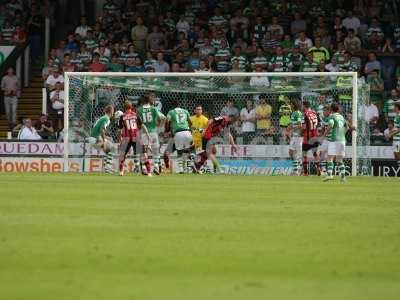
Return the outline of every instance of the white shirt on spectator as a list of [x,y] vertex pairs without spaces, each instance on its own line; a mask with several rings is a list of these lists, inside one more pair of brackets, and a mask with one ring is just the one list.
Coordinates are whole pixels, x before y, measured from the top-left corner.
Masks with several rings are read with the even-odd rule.
[[295,42],[296,47],[297,45],[301,47],[299,48],[307,48],[307,49],[312,47],[313,45],[313,43],[311,39],[306,37],[304,40],[302,40],[299,38],[296,39]]
[[354,17],[349,17],[345,18],[342,22],[342,24],[347,30],[352,29],[357,33],[360,26],[360,21],[357,17],[353,16]]
[[325,68],[327,71],[332,72],[339,72],[340,69],[338,64],[334,65],[332,63],[330,63],[326,65]]
[[29,128],[25,126],[20,130],[20,131],[18,135],[18,139],[23,140],[40,140],[42,139],[33,126]]
[[48,77],[46,81],[46,84],[51,86],[55,86],[56,83],[59,82],[63,84],[64,82],[64,77],[62,75],[58,75],[56,79],[53,74],[49,76]]
[[80,35],[83,38],[85,38],[87,34],[87,31],[91,29],[90,27],[86,25],[84,26],[80,25],[82,26],[78,26],[75,30],[75,33]]
[[185,20],[179,20],[177,24],[176,25],[176,29],[178,33],[180,32],[184,32],[186,37],[187,35],[187,34],[190,29],[190,24]]
[[60,91],[55,90],[50,93],[50,99],[52,99],[57,96],[57,92],[58,93],[58,97],[59,101],[55,100],[52,103],[52,108],[55,110],[60,110],[64,108],[64,91],[60,90]]
[[367,122],[370,123],[373,118],[377,118],[379,117],[379,113],[378,109],[376,105],[372,103],[370,103],[370,105],[365,107],[365,117]]
[[253,121],[243,121],[242,124],[242,132],[254,132],[255,130],[255,121],[254,121],[256,116],[255,109],[251,109],[250,112],[247,108],[243,108],[240,113],[240,117],[245,120],[246,120],[252,117]]

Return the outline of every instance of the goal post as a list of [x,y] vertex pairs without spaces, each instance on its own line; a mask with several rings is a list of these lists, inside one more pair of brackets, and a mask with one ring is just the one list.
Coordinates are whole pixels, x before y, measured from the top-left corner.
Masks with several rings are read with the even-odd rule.
[[[240,108],[245,107],[247,100],[252,100],[255,111],[261,98],[266,99],[272,111],[264,125],[268,128],[265,133],[258,128],[258,119],[256,125],[251,150],[258,154],[254,157],[242,155],[243,160],[254,159],[258,161],[263,159],[274,160],[285,157],[283,151],[287,150],[287,143],[282,136],[284,127],[281,123],[282,116],[280,110],[285,101],[302,101],[311,99],[312,104],[317,106],[322,103],[339,102],[347,113],[351,113],[352,123],[357,128],[350,134],[351,148],[348,152],[349,166],[348,173],[354,176],[369,173],[370,162],[365,153],[365,148],[369,143],[369,133],[363,112],[369,100],[369,86],[364,84],[359,85],[357,72],[282,72],[244,73],[240,72],[216,73],[203,72],[187,73],[171,73],[79,72],[66,72],[64,76],[64,171],[71,171],[71,161],[76,160],[78,165],[85,165],[85,159],[95,155],[87,146],[85,141],[96,119],[101,116],[103,106],[108,103],[121,110],[124,100],[137,100],[140,96],[150,93],[155,93],[159,102],[160,108],[165,115],[171,107],[171,99],[178,99],[182,107],[188,109],[192,115],[195,104],[205,107],[209,118],[217,116],[229,99]],[[269,153],[279,151],[280,155],[260,156],[258,152]],[[250,142],[243,138],[243,132],[237,135],[242,145]],[[81,130],[81,134],[76,134],[77,129]],[[252,81],[252,77],[262,79]],[[115,125],[111,130],[116,131]],[[77,172],[78,167],[72,169]],[[257,137],[261,142],[257,143]]]

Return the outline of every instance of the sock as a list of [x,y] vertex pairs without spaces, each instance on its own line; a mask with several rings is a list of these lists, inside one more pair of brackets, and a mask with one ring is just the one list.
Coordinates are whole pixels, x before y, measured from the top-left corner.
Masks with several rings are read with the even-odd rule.
[[104,171],[107,173],[111,173],[113,171],[112,168],[112,164],[113,156],[112,152],[109,152],[105,155],[104,160]]
[[160,157],[158,156],[153,158],[155,159],[153,160],[154,162],[153,166],[155,170],[156,169],[159,170],[160,164]]
[[342,161],[339,165],[339,173],[341,177],[345,177],[345,166],[343,162]]
[[146,168],[148,174],[149,173],[151,172],[151,165],[150,160],[146,160],[146,161],[144,164]]
[[334,163],[332,162],[328,162],[327,165],[327,174],[328,176],[332,176],[333,175],[333,171]]
[[134,171],[137,172],[140,170],[140,160],[137,158],[135,158],[134,161]]
[[124,168],[124,164],[125,158],[121,160],[119,164],[119,171],[122,172]]
[[300,163],[297,159],[293,159],[292,161],[292,165],[293,171],[294,173],[298,173],[300,165]]
[[178,172],[181,173],[184,171],[183,168],[184,166],[182,157],[179,157],[178,160],[177,165],[178,163]]
[[304,156],[303,159],[303,170],[304,174],[308,174],[308,160],[307,156]]
[[321,168],[320,157],[317,152],[315,152],[313,153],[314,159],[314,160],[317,170],[319,170],[320,172]]

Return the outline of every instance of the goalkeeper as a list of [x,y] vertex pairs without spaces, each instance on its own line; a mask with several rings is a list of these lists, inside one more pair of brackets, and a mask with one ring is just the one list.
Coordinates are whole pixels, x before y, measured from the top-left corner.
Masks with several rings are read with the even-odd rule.
[[110,123],[110,119],[112,118],[114,113],[114,109],[112,105],[107,105],[104,109],[104,115],[97,120],[94,125],[91,131],[91,134],[89,138],[89,144],[96,149],[100,150],[100,149],[104,151],[105,155],[103,158],[103,168],[104,172],[109,173],[113,172],[112,162],[113,158],[113,146],[111,138],[107,133],[107,129]]
[[208,118],[203,115],[203,110],[201,105],[197,105],[195,109],[195,115],[191,116],[190,119],[192,124],[191,127],[193,139],[193,143],[196,151],[201,151],[202,149],[202,137],[203,131],[207,128],[208,122]]

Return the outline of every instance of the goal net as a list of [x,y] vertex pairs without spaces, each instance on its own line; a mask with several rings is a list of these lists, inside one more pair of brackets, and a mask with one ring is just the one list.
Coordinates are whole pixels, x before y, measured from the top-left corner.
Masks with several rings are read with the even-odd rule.
[[[367,175],[370,171],[370,161],[367,156],[366,150],[370,140],[370,130],[365,119],[365,108],[369,100],[369,85],[358,84],[357,73],[351,72],[329,73],[160,73],[65,73],[64,149],[64,171],[101,171],[103,151],[93,148],[87,141],[96,120],[103,115],[103,109],[110,104],[117,110],[123,110],[123,103],[128,99],[138,106],[141,96],[153,94],[156,100],[154,104],[165,116],[176,101],[193,115],[196,107],[201,106],[206,117],[211,118],[222,115],[234,115],[239,118],[229,129],[238,146],[234,152],[223,136],[216,148],[216,154],[220,162],[222,172],[232,174],[251,174],[282,175],[291,174],[292,165],[288,153],[288,146],[287,128],[290,124],[290,116],[293,111],[293,103],[309,102],[314,110],[322,116],[323,107],[335,102],[339,104],[343,115],[350,119],[357,130],[346,135],[346,170],[349,175]],[[118,123],[112,120],[107,130],[114,144],[118,141]],[[168,142],[160,126],[161,154]],[[312,153],[309,153],[309,174],[316,172]],[[115,169],[117,169],[117,154],[114,158]],[[132,165],[127,159],[128,170],[132,169]]]

